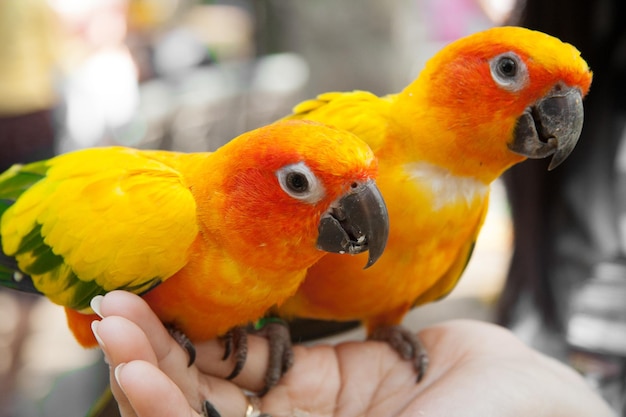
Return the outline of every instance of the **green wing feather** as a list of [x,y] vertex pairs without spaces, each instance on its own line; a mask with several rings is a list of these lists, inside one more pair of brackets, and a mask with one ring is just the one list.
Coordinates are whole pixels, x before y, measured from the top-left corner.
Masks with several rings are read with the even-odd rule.
[[[10,205],[26,190],[30,188],[34,184],[45,177],[48,168],[47,161],[39,161],[24,165],[14,165],[6,171],[0,175],[0,200]],[[1,210],[0,215],[4,212]]]
[[[0,175],[0,219],[4,213],[16,200],[22,193],[43,178],[44,178],[48,168],[45,160],[24,165],[16,164]],[[14,257],[9,257],[0,250],[0,285],[25,292],[40,293],[34,286],[31,277],[19,270],[17,263]],[[0,249],[2,246],[2,236],[0,233]]]

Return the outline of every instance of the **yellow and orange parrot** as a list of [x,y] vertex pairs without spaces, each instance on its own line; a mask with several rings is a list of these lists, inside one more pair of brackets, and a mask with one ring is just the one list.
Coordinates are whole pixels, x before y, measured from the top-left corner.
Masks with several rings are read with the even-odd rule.
[[452,291],[467,265],[487,210],[490,184],[508,168],[528,158],[552,158],[550,168],[554,168],[566,159],[576,144],[583,125],[582,100],[590,88],[592,73],[576,48],[546,34],[517,27],[498,27],[468,36],[446,46],[429,61],[416,79],[400,93],[381,97],[363,91],[326,93],[296,106],[290,118],[316,120],[353,132],[368,143],[379,159],[378,184],[388,206],[391,229],[385,253],[375,266],[363,271],[361,257],[339,257],[329,253],[311,268],[298,292],[278,309],[279,316],[342,321],[359,320],[365,325],[369,338],[389,342],[405,359],[413,361],[419,378],[426,369],[427,356],[418,339],[401,326],[402,319],[411,308],[440,299]]
[[384,251],[388,230],[387,210],[374,181],[378,164],[371,149],[353,134],[313,122],[289,121],[264,127],[239,136],[213,153],[181,153],[112,147],[81,150],[26,165],[15,165],[0,176],[0,234],[3,254],[0,258],[0,284],[40,293],[66,309],[68,323],[77,340],[86,347],[97,345],[89,325],[96,318],[89,304],[93,297],[119,288],[141,294],[163,322],[185,335],[192,342],[217,337],[259,318],[273,305],[293,294],[305,276],[307,269],[328,251],[354,253],[369,251],[368,266],[375,262]]

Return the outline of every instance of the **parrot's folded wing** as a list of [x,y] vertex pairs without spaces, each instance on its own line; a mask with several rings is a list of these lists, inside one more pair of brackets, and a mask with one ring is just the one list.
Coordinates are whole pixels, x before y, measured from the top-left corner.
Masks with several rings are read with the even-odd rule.
[[63,155],[48,161],[45,176],[17,196],[17,200],[4,211],[0,233],[5,254],[16,259],[20,270],[32,277],[35,287],[56,303],[78,310],[86,309],[94,295],[117,289],[123,289],[139,293],[144,292],[176,272],[187,262],[190,246],[197,235],[196,206],[194,198],[180,173],[164,163],[136,150],[121,148],[96,148]]
[[472,238],[467,240],[461,247],[454,261],[450,265],[448,269],[434,285],[418,297],[414,302],[413,306],[418,306],[444,298],[455,288],[458,282],[465,271],[473,253],[479,234],[487,214],[489,206],[489,196],[484,201],[480,221],[476,223]]
[[381,142],[385,136],[388,120],[388,115],[391,96],[381,98],[369,92],[363,91],[355,91],[351,92],[329,92],[320,95],[315,99],[305,101],[295,106],[292,114],[285,119],[304,119],[318,121],[354,133],[368,144],[375,152],[382,146]]

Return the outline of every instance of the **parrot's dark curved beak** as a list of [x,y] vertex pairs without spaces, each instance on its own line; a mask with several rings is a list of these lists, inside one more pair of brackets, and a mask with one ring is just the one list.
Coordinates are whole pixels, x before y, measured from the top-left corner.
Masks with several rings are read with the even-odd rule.
[[385,248],[389,232],[389,222],[387,209],[381,194],[373,180],[362,184],[355,185],[349,192],[333,204],[328,212],[322,216],[318,229],[317,247],[321,250],[333,253],[358,254],[369,250],[369,257],[365,268],[370,267],[379,259]]
[[514,134],[514,139],[508,146],[512,151],[533,159],[539,159],[554,155],[548,169],[552,170],[562,163],[569,155],[574,148],[580,136],[582,130],[584,115],[581,91],[577,88],[568,87],[558,83],[546,96],[526,109],[522,116],[518,119]]

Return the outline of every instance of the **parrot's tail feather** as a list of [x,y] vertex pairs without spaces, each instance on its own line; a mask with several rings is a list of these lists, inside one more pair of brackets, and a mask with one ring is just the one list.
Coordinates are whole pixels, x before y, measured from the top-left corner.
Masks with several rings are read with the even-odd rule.
[[113,396],[110,386],[107,386],[106,388],[97,400],[93,403],[91,407],[88,411],[86,417],[99,417],[114,416],[118,414],[118,410],[117,405]]

